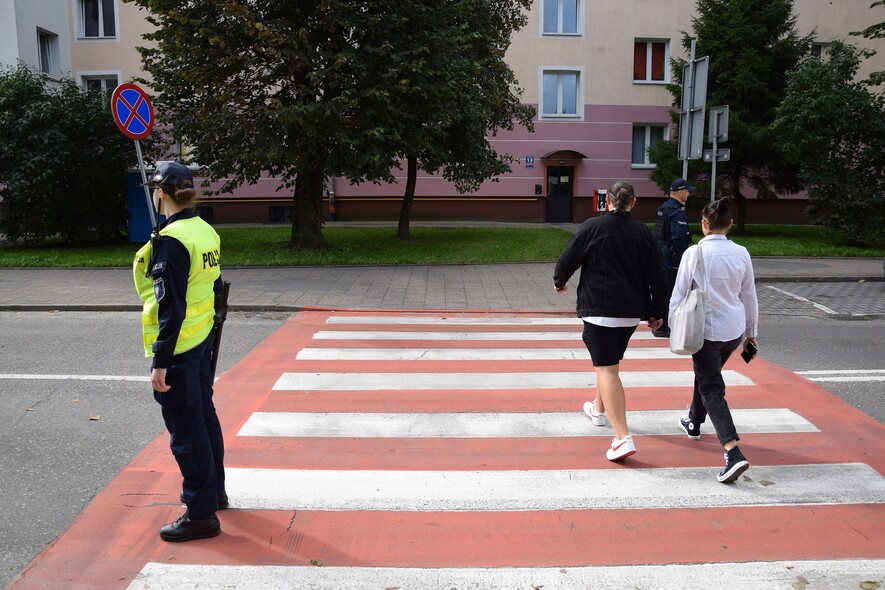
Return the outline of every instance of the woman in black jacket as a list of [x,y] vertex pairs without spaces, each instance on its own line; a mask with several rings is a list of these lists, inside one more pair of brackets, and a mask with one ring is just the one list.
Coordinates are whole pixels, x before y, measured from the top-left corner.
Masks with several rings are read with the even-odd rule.
[[583,339],[590,353],[596,375],[597,398],[584,404],[584,410],[590,417],[594,425],[604,426],[608,415],[615,437],[605,456],[612,461],[620,460],[635,453],[636,448],[627,426],[625,395],[619,375],[619,363],[625,353],[629,340],[639,323],[645,318],[652,329],[659,328],[667,311],[668,293],[666,276],[656,239],[646,225],[632,217],[629,212],[636,203],[633,186],[622,180],[614,183],[608,192],[608,211],[604,215],[590,219],[581,226],[568,243],[558,261],[554,273],[554,284],[557,292],[567,293],[567,282],[577,270],[581,269],[577,295],[577,314],[584,322]]

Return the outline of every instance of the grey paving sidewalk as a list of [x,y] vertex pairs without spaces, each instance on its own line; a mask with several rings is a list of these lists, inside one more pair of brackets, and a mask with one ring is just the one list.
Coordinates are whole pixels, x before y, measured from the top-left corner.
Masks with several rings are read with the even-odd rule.
[[[556,294],[552,287],[553,262],[537,263],[426,266],[422,265],[322,267],[230,268],[223,269],[224,278],[232,282],[231,303],[234,310],[271,311],[291,311],[313,307],[377,309],[484,310],[574,310],[576,279],[568,295]],[[0,268],[0,311],[49,310],[140,310],[129,269],[54,269]],[[883,281],[882,260],[873,258],[760,258],[753,259],[757,281],[762,283],[838,281]],[[883,308],[879,313],[885,313],[885,300],[877,304]]]

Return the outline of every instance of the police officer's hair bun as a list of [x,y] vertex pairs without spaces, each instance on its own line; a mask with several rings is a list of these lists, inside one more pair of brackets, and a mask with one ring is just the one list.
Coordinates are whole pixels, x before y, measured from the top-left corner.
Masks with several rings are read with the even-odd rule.
[[630,183],[624,180],[619,180],[612,185],[608,192],[608,200],[614,210],[624,212],[628,210],[630,204],[634,197],[634,188]]
[[196,198],[196,192],[190,179],[180,179],[174,184],[166,184],[162,186],[162,190],[172,198],[177,204],[187,206]]
[[729,198],[721,198],[706,205],[703,210],[703,218],[707,220],[709,228],[715,230],[727,229],[731,224],[733,220],[730,208],[731,204]]

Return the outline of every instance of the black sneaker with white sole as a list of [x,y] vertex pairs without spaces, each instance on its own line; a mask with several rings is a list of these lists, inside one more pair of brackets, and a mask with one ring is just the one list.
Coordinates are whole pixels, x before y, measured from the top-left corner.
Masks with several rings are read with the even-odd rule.
[[683,417],[685,418],[680,418],[679,423],[680,428],[684,431],[689,438],[695,440],[700,440],[700,434],[699,425],[697,425],[687,417]]
[[730,450],[725,452],[724,456],[726,464],[724,469],[717,476],[718,481],[722,483],[730,483],[735,481],[743,473],[749,468],[749,463],[740,451],[738,447],[735,447]]

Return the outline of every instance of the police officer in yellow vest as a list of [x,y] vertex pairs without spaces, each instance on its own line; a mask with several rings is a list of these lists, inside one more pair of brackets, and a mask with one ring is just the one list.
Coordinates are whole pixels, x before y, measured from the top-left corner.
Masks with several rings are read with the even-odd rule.
[[170,434],[170,446],[183,478],[181,499],[187,508],[181,517],[160,529],[160,537],[167,541],[185,541],[216,536],[220,533],[220,524],[215,511],[227,508],[223,459],[224,451],[222,432],[213,401],[213,378],[211,365],[215,328],[213,323],[215,294],[221,290],[220,265],[220,240],[213,228],[196,215],[193,209],[195,194],[192,174],[188,168],[177,162],[161,162],[148,184],[153,188],[154,207],[167,218],[158,233],[136,253],[133,269],[136,289],[143,302],[142,322],[145,356],[152,357],[151,380],[155,398],[161,406],[163,419]]

